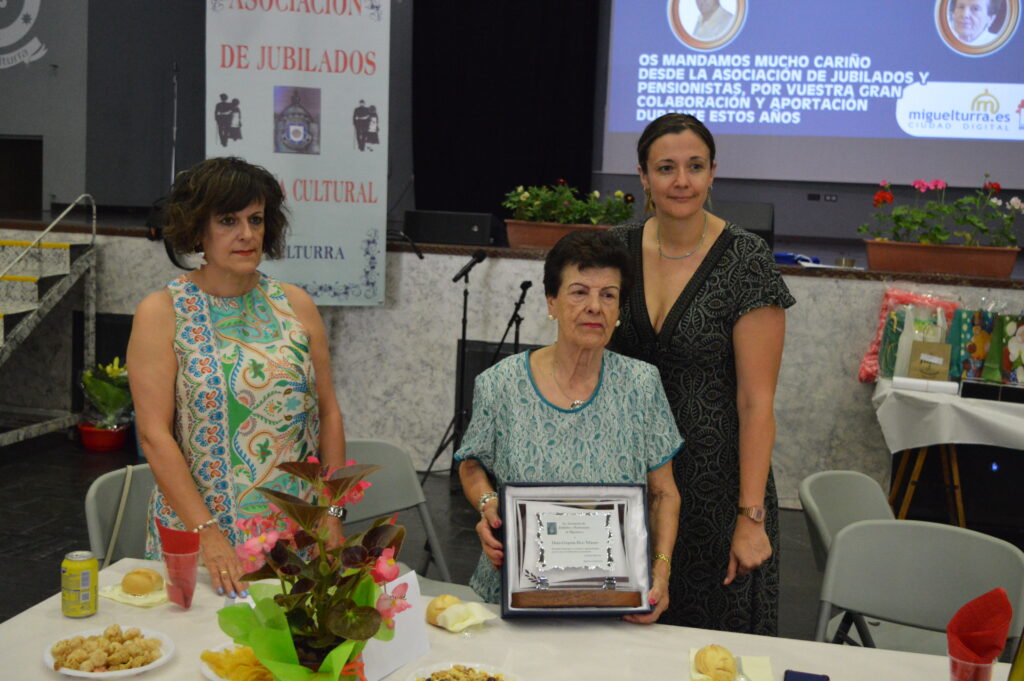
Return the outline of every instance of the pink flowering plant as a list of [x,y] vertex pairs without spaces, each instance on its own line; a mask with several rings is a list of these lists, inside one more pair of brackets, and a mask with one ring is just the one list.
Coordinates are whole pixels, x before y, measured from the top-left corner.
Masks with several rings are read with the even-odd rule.
[[[878,239],[929,244],[959,243],[970,246],[997,246],[1008,247],[1017,245],[1016,217],[1024,211],[1024,204],[1019,197],[1004,199],[999,196],[1002,190],[1000,183],[988,181],[987,173],[984,185],[972,193],[947,202],[946,197],[947,183],[940,179],[914,181],[911,186],[918,191],[913,204],[896,205],[891,183],[884,179],[873,198],[873,207],[884,209],[872,215],[877,225],[866,223],[857,228],[859,232]],[[890,209],[884,210],[885,205],[892,205]]]
[[395,615],[409,607],[403,585],[388,591],[387,584],[398,576],[397,556],[406,532],[389,517],[376,520],[368,530],[342,539],[340,545],[332,546],[325,518],[329,506],[357,503],[370,483],[363,479],[380,467],[349,462],[343,467],[331,470],[312,457],[306,461],[281,464],[276,468],[304,480],[312,489],[311,501],[267,487],[258,488],[270,503],[267,515],[250,517],[238,523],[250,538],[235,550],[250,570],[243,578],[247,581],[273,580],[277,583],[254,583],[249,587],[256,607],[243,603],[227,606],[218,612],[219,627],[239,644],[251,646],[260,662],[283,681],[308,681],[314,677],[314,669],[332,679],[363,678],[357,659],[369,638],[393,639]]

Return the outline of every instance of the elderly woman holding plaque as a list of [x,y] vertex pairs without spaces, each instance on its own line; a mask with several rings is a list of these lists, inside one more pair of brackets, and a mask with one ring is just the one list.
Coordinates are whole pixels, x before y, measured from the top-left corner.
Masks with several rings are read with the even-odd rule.
[[555,344],[506,358],[476,378],[472,419],[455,459],[461,461],[460,475],[467,499],[481,512],[481,519],[476,527],[484,551],[470,584],[487,602],[498,602],[500,593],[499,569],[505,557],[496,488],[506,483],[532,483],[647,484],[652,564],[648,597],[653,613],[626,615],[626,619],[639,623],[653,622],[669,604],[668,581],[671,554],[677,531],[680,496],[668,464],[683,445],[657,372],[652,365],[604,350],[619,320],[619,307],[631,284],[632,268],[621,242],[604,232],[578,230],[561,239],[549,253],[544,266],[544,284],[550,320],[558,326]]

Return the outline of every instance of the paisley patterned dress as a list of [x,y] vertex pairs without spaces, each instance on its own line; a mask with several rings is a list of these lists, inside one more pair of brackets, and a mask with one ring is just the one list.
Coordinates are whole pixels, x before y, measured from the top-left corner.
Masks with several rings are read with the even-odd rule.
[[636,270],[636,284],[622,306],[621,323],[608,347],[657,366],[678,427],[688,443],[686,453],[673,461],[673,470],[681,496],[681,514],[670,579],[671,602],[658,622],[693,627],[768,635],[777,634],[779,537],[777,499],[773,475],[769,472],[765,500],[768,513],[765,525],[773,550],[772,558],[749,575],[724,586],[739,494],[739,419],[736,400],[737,383],[732,332],[737,319],[748,312],[766,306],[790,307],[795,301],[776,269],[771,251],[762,239],[729,223],[669,311],[659,334],[654,331],[646,305],[642,261],[642,224],[631,224],[611,231],[625,241]]
[[[575,409],[562,409],[547,401],[536,387],[527,351],[507,358],[478,376],[474,386],[472,419],[455,459],[476,459],[499,485],[509,482],[570,483],[621,483],[646,484],[647,473],[667,462],[683,447],[655,367],[607,351],[603,353],[601,373],[595,390],[588,402]],[[482,552],[469,585],[487,602],[497,603],[501,593],[499,575]]]
[[[301,497],[308,492],[295,479],[274,469],[278,463],[302,460],[316,453],[319,441],[318,402],[308,334],[296,316],[280,284],[261,273],[257,287],[240,297],[220,298],[204,293],[184,275],[167,285],[175,313],[174,350],[178,366],[175,389],[176,411],[173,431],[203,501],[234,546],[247,540],[235,523],[240,519],[267,512],[267,501],[256,488],[263,485]],[[157,487],[151,499],[148,518],[146,558],[160,558],[160,544],[155,520],[170,528],[185,529]]]

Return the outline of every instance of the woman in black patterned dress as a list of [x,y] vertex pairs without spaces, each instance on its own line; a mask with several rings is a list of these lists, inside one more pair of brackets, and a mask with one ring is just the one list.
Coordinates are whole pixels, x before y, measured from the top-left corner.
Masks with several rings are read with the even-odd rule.
[[621,324],[609,347],[657,366],[687,450],[673,460],[674,473],[682,498],[679,532],[671,564],[671,602],[660,623],[770,635],[776,635],[779,586],[777,497],[771,471],[771,454],[775,432],[773,404],[785,333],[785,309],[795,303],[775,266],[771,251],[762,239],[705,211],[715,174],[715,143],[708,129],[690,115],[667,114],[649,124],[638,141],[638,166],[651,217],[613,230],[626,242],[639,274],[630,296],[622,303]]

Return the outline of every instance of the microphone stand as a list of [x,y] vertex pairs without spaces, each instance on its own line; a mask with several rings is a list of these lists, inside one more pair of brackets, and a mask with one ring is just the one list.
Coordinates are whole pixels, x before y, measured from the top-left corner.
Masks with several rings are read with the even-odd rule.
[[409,243],[413,251],[420,260],[424,259],[424,256],[422,252],[415,241],[402,230],[398,231],[387,231],[386,234],[387,239],[403,239]]
[[458,346],[458,379],[456,389],[456,400],[455,411],[433,456],[422,476],[421,485],[425,484],[434,465],[439,457],[449,445],[453,443],[453,454],[461,443],[465,428],[464,387],[466,367],[467,319],[469,288],[469,273],[467,270],[460,278],[464,279],[464,286],[462,300],[461,334]]
[[518,354],[520,343],[520,327],[524,319],[520,316],[519,312],[525,301],[525,296],[531,282],[527,281],[521,285],[522,290],[519,298],[515,304],[514,309],[505,330],[503,335],[500,340],[487,367],[493,366],[498,361],[502,349],[509,332],[514,324],[515,330],[514,335],[513,354]]

